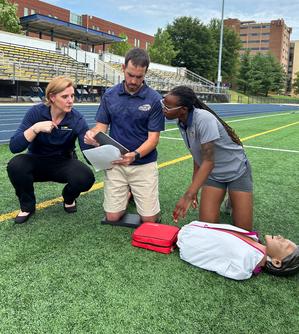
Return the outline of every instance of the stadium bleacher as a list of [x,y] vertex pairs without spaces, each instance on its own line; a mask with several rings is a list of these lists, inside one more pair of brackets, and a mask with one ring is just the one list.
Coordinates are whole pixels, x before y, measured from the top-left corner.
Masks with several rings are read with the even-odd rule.
[[54,51],[45,50],[0,42],[0,79],[9,80],[29,81],[34,82],[49,82],[54,77],[58,75],[66,75],[72,78],[76,84],[83,85],[103,85],[103,78],[92,71],[84,64],[79,62],[68,56]]
[[[91,54],[91,61],[86,60],[86,51],[77,48],[75,53],[69,53],[69,49],[58,50],[50,48],[46,49],[38,47],[38,39],[27,38],[26,36],[15,35],[17,40],[23,40],[21,44],[16,43],[13,37],[14,34],[10,34],[10,43],[7,42],[8,38],[0,39],[0,97],[1,101],[9,96],[14,98],[16,102],[24,101],[28,101],[28,94],[33,98],[43,98],[41,92],[37,93],[32,87],[39,87],[44,90],[48,82],[53,78],[59,75],[65,75],[71,78],[77,86],[78,90],[76,94],[77,101],[96,101],[100,94],[107,88],[123,80],[123,74],[121,66],[124,58],[110,54],[109,59],[116,57],[117,61],[107,61],[104,56],[110,53],[107,52],[101,56],[97,54]],[[146,76],[146,81],[148,85],[162,93],[166,92],[178,85],[185,85],[189,86],[198,94],[205,93],[204,100],[210,100],[208,95],[217,95],[214,83],[184,68],[179,68],[151,63]],[[225,92],[218,92],[218,95],[225,95]],[[76,59],[78,54],[79,56],[80,61]],[[31,42],[35,42],[32,47]]]

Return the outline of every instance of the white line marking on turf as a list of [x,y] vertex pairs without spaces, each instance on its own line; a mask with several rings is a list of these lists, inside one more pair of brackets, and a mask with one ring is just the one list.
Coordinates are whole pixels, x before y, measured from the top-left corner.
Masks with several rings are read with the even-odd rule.
[[286,152],[295,153],[299,153],[299,151],[295,150],[280,149],[274,148],[260,147],[258,146],[244,145],[244,147],[249,148],[259,149],[266,150],[275,151]]
[[165,132],[177,130],[180,130],[176,127],[175,128],[167,129],[162,132]]
[[181,141],[184,139],[180,138],[168,137],[164,136],[160,136],[160,138],[172,140],[177,140]]
[[265,118],[279,116],[283,116],[291,114],[292,113],[282,113],[278,114],[272,115],[267,115],[256,117],[252,117],[239,119],[228,121],[226,121],[227,123],[238,122],[249,120],[257,119],[261,118]]
[[[272,148],[262,147],[258,146],[244,145],[245,148],[251,148],[264,150],[277,151],[284,152],[295,153],[299,153],[299,151],[295,150],[291,150],[283,149]],[[182,138],[178,138],[162,136],[160,138],[172,140],[184,141],[183,140]]]
[[[225,122],[229,123],[238,122],[244,121],[257,119],[262,118],[274,117],[279,116],[284,116],[292,114],[291,112],[289,113],[284,113],[268,115],[253,117],[251,117],[239,119],[228,121]],[[162,132],[165,132],[178,130],[178,129],[176,126],[175,128],[167,129]]]

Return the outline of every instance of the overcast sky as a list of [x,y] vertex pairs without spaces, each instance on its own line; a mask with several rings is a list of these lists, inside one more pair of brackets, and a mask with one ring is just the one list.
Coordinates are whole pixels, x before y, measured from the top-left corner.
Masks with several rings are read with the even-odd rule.
[[[152,35],[156,33],[158,28],[164,28],[168,23],[172,23],[176,17],[185,16],[189,16],[196,17],[205,23],[209,22],[211,18],[221,18],[221,14],[222,0],[155,0],[132,0],[128,1],[114,0],[99,0],[95,1],[69,0],[43,0],[46,2],[68,9],[77,14],[86,14],[93,15],[112,22]],[[283,3],[278,0],[225,0],[224,13],[224,18],[237,18],[242,21],[247,20],[254,20],[257,22],[269,22],[270,20],[283,18],[288,26],[293,28],[291,36],[291,40],[299,40],[299,0],[289,0]]]

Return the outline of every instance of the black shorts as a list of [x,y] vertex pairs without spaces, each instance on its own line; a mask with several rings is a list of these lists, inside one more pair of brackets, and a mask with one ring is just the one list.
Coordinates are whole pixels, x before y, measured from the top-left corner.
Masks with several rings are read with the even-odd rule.
[[226,190],[233,191],[252,192],[253,190],[253,184],[251,167],[249,161],[247,161],[246,164],[247,167],[245,171],[240,177],[235,180],[228,182],[221,182],[209,179],[204,183],[204,186],[209,186],[218,188]]

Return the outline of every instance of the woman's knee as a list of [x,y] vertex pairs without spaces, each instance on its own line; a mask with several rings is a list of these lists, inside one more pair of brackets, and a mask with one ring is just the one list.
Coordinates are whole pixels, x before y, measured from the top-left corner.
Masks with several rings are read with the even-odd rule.
[[29,163],[27,155],[23,154],[15,156],[8,162],[7,167],[7,169],[8,175],[13,177],[19,175],[23,175],[27,174],[29,169],[30,169],[30,163]]
[[78,168],[74,174],[73,172],[71,184],[72,182],[75,186],[75,184],[81,188],[85,190],[87,190],[91,188],[95,181],[95,178],[93,173],[91,169],[87,166],[84,165],[80,167],[82,168]]

